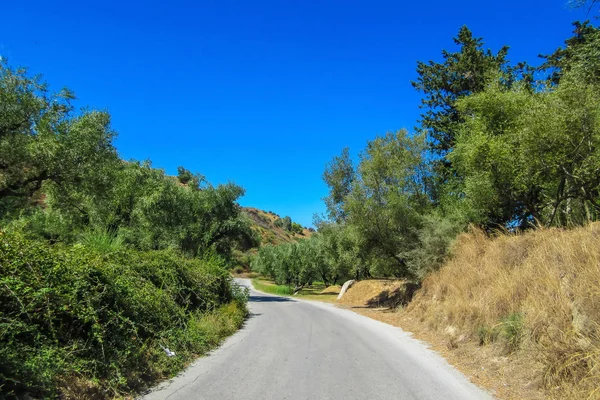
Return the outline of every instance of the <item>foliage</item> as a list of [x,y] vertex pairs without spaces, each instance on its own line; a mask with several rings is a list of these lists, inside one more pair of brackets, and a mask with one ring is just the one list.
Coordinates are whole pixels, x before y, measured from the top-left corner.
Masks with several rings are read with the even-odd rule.
[[301,285],[322,274],[325,281],[335,282],[348,277],[393,276],[421,280],[444,262],[457,235],[473,224],[492,230],[529,229],[538,225],[567,227],[597,220],[600,215],[600,88],[598,84],[600,66],[598,29],[587,23],[577,23],[575,36],[567,40],[565,47],[544,58],[545,62],[538,70],[549,75],[542,82],[533,83],[533,70],[524,63],[508,64],[506,46],[496,53],[483,48],[483,40],[474,36],[466,26],[461,28],[454,42],[460,47],[457,52],[442,51],[443,62],[418,62],[415,88],[424,94],[422,105],[425,111],[416,134],[403,130],[372,139],[354,161],[347,148],[326,165],[323,179],[330,189],[325,201],[327,209],[325,219],[317,219],[318,232],[308,242],[260,251],[253,266],[280,284]]
[[[426,193],[425,178],[429,172],[422,155],[426,147],[424,135],[409,136],[405,130],[394,133],[389,133],[368,143],[367,149],[361,154],[351,186],[342,203],[338,204],[338,215],[344,215],[345,224],[320,223],[319,234],[314,235],[308,240],[293,244],[261,248],[252,266],[253,270],[263,273],[279,284],[302,286],[317,278],[328,284],[341,282],[350,277],[361,278],[373,275],[416,276],[416,272],[421,266],[413,255],[420,242],[420,231],[423,226],[423,214],[431,205]],[[337,158],[328,166],[332,170],[340,170],[336,163],[347,163],[344,159]],[[333,192],[338,187],[332,174]]]
[[205,177],[199,174],[195,174],[188,170],[182,166],[178,166],[177,169],[178,173],[177,177],[180,183],[185,185],[189,185],[194,188],[199,188],[205,181]]
[[281,227],[285,230],[289,232],[293,231],[292,230],[292,221],[290,217],[288,216],[287,216],[282,219],[281,220]]
[[291,230],[292,232],[298,234],[302,234],[303,232],[303,227],[299,223],[293,222],[292,221]]
[[315,279],[315,274],[312,264],[307,256],[309,250],[304,240],[302,244],[298,243],[287,243],[276,246],[265,246],[260,248],[257,255],[251,264],[252,270],[263,274],[272,278],[278,284],[299,287],[309,284]]
[[273,223],[275,226],[283,229],[288,232],[293,233],[302,234],[303,230],[303,226],[293,221],[292,222],[291,217],[287,216],[283,218],[277,218]]
[[[171,251],[98,253],[87,246],[50,246],[43,242],[27,240],[15,234],[2,234],[0,238],[0,317],[2,324],[0,335],[2,364],[0,374],[3,384],[0,393],[21,396],[25,394],[48,397],[58,395],[61,379],[76,376],[95,383],[104,395],[118,394],[143,387],[146,381],[172,374],[194,355],[204,352],[240,324],[243,317],[237,309],[243,310],[244,293],[234,288],[225,268],[218,258],[195,260],[182,257]],[[224,325],[214,332],[207,332],[206,318],[222,318]],[[223,310],[233,314],[223,314],[220,307],[233,301],[240,306]],[[161,345],[175,351],[177,357],[167,358]]]
[[245,193],[242,188],[231,183],[214,187],[205,181],[204,177],[179,166],[178,181],[166,175],[164,171],[152,167],[150,162],[125,161],[119,160],[112,142],[115,136],[110,127],[110,117],[107,113],[94,111],[75,112],[69,102],[74,97],[67,89],[56,95],[50,93],[39,77],[30,78],[26,70],[10,68],[3,60],[0,65],[0,216],[6,224],[23,228],[27,233],[56,242],[72,243],[91,232],[119,232],[119,240],[140,250],[177,248],[192,256],[212,251],[227,257],[234,248],[247,249],[257,244],[257,239],[236,200]]
[[452,53],[444,50],[442,54],[444,63],[427,62],[418,62],[417,68],[418,78],[411,84],[425,95],[420,106],[426,110],[422,117],[421,123],[423,129],[428,130],[432,140],[432,148],[437,152],[444,154],[453,147],[457,127],[463,120],[462,116],[455,106],[455,102],[460,98],[483,90],[490,79],[489,73],[508,68],[506,58],[508,51],[508,47],[503,47],[498,53],[494,54],[489,50],[483,50],[483,40],[474,36],[467,27],[463,26],[454,40],[455,44],[460,47],[460,51]]
[[350,157],[349,148],[344,148],[341,155],[336,157],[327,165],[323,174],[323,179],[330,189],[329,195],[324,199],[327,209],[329,219],[338,223],[344,223],[346,216],[343,206],[346,197],[350,194],[353,182],[355,178],[355,172],[353,163]]
[[565,75],[556,89],[532,93],[520,86],[506,91],[498,85],[492,85],[484,92],[459,101],[459,109],[472,116],[462,127],[456,146],[449,156],[463,180],[462,189],[467,203],[481,214],[480,223],[505,225],[515,223],[524,228],[538,221],[546,225],[564,225],[578,224],[597,219],[600,208],[600,97],[598,88],[581,80],[578,71],[574,70]]
[[[57,94],[50,93],[40,77],[29,77],[25,69],[11,69],[4,59],[0,61],[0,216],[17,211],[26,204],[36,200],[34,196],[46,182],[51,182],[55,185],[66,190],[75,186],[84,192],[94,186],[101,191],[108,182],[100,176],[106,167],[118,159],[112,143],[115,134],[110,128],[110,116],[105,112],[85,111],[76,115],[70,102],[74,97],[72,93],[65,89]],[[89,171],[94,171],[91,177]]]
[[389,133],[368,143],[366,149],[360,156],[360,161],[357,171],[357,177],[350,193],[345,199],[344,209],[347,214],[347,220],[361,239],[363,253],[371,260],[373,272],[378,275],[410,276],[408,268],[407,257],[410,251],[414,249],[418,242],[418,232],[421,226],[421,214],[429,207],[429,200],[426,195],[425,178],[428,172],[422,157],[425,149],[425,139],[423,135],[409,136],[407,131],[400,131],[394,134]]
[[[244,250],[257,244],[257,239],[237,202],[245,190],[232,183],[212,187],[204,178],[181,167],[178,178],[167,176],[163,170],[152,168],[151,162],[121,161],[113,145],[115,134],[111,128],[109,113],[90,110],[75,111],[71,104],[74,95],[66,89],[57,94],[51,93],[40,77],[31,77],[25,69],[13,69],[3,59],[0,63],[0,221],[4,229],[0,234],[0,369],[0,397],[110,397],[125,394],[178,371],[194,356],[206,351],[240,326],[245,314],[246,291],[232,284],[225,266],[233,250]],[[161,346],[174,350],[178,356],[169,358]]]
[[565,41],[565,46],[559,48],[549,55],[543,55],[545,62],[537,69],[548,74],[547,80],[550,85],[555,85],[559,84],[562,77],[574,68],[578,68],[584,75],[580,77],[591,83],[596,82],[600,77],[600,52],[599,48],[600,42],[600,30],[589,23],[589,21],[573,23],[574,29],[574,36]]
[[80,243],[90,249],[103,253],[108,253],[120,250],[123,248],[123,239],[120,234],[109,231],[96,229],[96,230],[85,232],[81,234]]

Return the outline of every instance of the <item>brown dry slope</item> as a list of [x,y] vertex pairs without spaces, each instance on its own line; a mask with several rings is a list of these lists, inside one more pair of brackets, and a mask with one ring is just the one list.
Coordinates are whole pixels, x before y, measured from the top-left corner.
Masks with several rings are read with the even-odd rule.
[[307,229],[303,229],[301,233],[289,232],[282,228],[275,225],[275,221],[281,217],[277,214],[270,211],[265,211],[250,207],[244,207],[244,212],[246,213],[253,223],[253,228],[260,236],[262,245],[269,244],[275,245],[290,242],[309,237],[313,233]]

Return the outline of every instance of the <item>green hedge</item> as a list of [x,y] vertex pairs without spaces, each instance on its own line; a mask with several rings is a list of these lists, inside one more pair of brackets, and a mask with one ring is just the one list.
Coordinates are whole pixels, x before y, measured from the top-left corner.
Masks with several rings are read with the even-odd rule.
[[[162,377],[171,375],[179,370],[193,357],[216,345],[222,337],[233,332],[242,323],[245,313],[245,294],[233,286],[227,271],[217,258],[201,260],[185,258],[171,251],[138,252],[134,251],[100,254],[82,246],[67,247],[28,240],[16,235],[0,234],[0,361],[0,396],[20,396],[26,393],[35,397],[75,396],[79,395],[109,397],[138,390]],[[168,357],[163,347],[175,352],[176,356]]]

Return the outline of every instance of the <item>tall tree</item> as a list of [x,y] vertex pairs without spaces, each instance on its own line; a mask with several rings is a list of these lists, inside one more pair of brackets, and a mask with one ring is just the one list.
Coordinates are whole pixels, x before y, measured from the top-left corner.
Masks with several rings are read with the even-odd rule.
[[102,178],[97,172],[107,163],[117,161],[117,155],[112,143],[115,134],[110,127],[110,117],[106,112],[86,111],[75,115],[70,102],[75,96],[66,89],[56,94],[50,92],[39,76],[30,77],[25,69],[9,67],[5,60],[0,60],[0,215],[30,199],[40,190],[45,182],[51,182],[64,193],[76,186],[91,189],[94,185],[102,183]]
[[573,36],[565,41],[565,46],[559,48],[549,55],[540,55],[546,61],[537,69],[548,74],[548,81],[550,85],[554,85],[558,84],[563,76],[574,68],[579,68],[581,73],[585,72],[585,74],[579,76],[589,82],[594,82],[600,80],[600,30],[587,22],[574,22],[574,27]]
[[589,84],[583,77],[588,71],[584,68],[575,68],[565,74],[558,85],[538,92],[532,92],[519,86],[508,89],[493,84],[486,91],[460,100],[459,109],[472,117],[461,128],[455,148],[449,156],[463,180],[462,190],[469,208],[480,212],[480,223],[490,226],[502,225],[528,227],[537,221],[547,225],[569,226],[597,219],[600,214],[600,92],[597,84]]
[[347,220],[360,237],[365,252],[371,255],[374,273],[401,276],[409,275],[407,255],[417,244],[420,225],[421,213],[427,209],[429,200],[424,185],[424,178],[426,174],[426,166],[423,159],[423,153],[425,149],[425,139],[423,135],[409,135],[407,131],[402,130],[395,133],[389,133],[368,143],[366,150],[362,153],[356,181],[351,192],[346,198],[344,208],[348,214]]
[[342,150],[341,155],[335,157],[327,164],[323,175],[323,179],[329,188],[329,195],[324,199],[327,209],[329,219],[336,222],[341,223],[347,218],[343,206],[346,196],[351,192],[352,184],[355,178],[355,170],[347,147]]
[[508,46],[503,47],[495,54],[489,49],[483,49],[484,42],[482,38],[474,37],[472,33],[467,27],[463,25],[454,39],[454,43],[459,46],[459,50],[455,52],[442,51],[443,62],[439,63],[433,61],[425,62],[418,62],[417,69],[418,76],[417,80],[412,82],[413,86],[424,95],[420,107],[426,111],[421,116],[421,129],[427,131],[430,137],[432,149],[438,154],[444,156],[454,146],[456,134],[459,124],[463,121],[461,115],[456,108],[457,99],[482,91],[493,75],[499,70],[504,70],[508,69],[506,57],[508,52]]

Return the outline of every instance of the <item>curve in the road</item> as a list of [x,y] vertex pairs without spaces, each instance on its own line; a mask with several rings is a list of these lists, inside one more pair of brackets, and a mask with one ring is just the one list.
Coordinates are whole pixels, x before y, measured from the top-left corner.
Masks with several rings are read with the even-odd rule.
[[[278,399],[301,400],[316,399],[461,399],[492,399],[490,395],[475,386],[442,358],[400,329],[325,303],[304,301],[264,294],[251,290],[250,305],[251,315],[244,327],[210,355],[198,360],[179,376],[160,385],[143,398],[147,400],[169,399],[173,400],[186,399],[226,400],[241,399]],[[249,280],[239,280],[242,285],[250,286]]]

